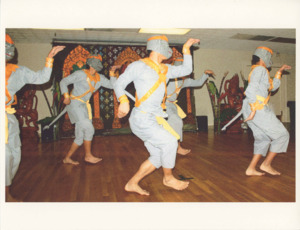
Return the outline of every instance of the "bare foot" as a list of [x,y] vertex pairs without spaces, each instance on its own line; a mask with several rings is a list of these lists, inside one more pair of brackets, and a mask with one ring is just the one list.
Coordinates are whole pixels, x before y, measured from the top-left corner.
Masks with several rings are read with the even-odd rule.
[[79,165],[79,162],[75,161],[74,161],[70,158],[64,158],[63,161],[63,163],[68,164]]
[[275,169],[270,166],[272,165],[267,166],[263,164],[261,164],[260,168],[261,170],[266,172],[272,175],[281,175],[281,173],[276,170]]
[[247,176],[261,176],[265,175],[265,173],[259,172],[258,171],[254,169],[250,169],[248,168],[245,173]]
[[179,146],[177,150],[177,153],[181,155],[186,155],[191,152],[191,149],[185,149],[180,146]]
[[187,188],[189,184],[189,182],[186,182],[178,180],[174,177],[170,179],[167,180],[164,176],[163,183],[164,185],[172,188],[176,190],[183,190]]
[[125,186],[125,190],[128,192],[135,192],[141,195],[145,195],[148,196],[151,194],[148,191],[144,190],[137,184],[132,183],[128,182]]
[[101,161],[103,159],[101,158],[100,158],[92,156],[87,156],[89,157],[85,157],[85,161],[92,164],[95,164]]

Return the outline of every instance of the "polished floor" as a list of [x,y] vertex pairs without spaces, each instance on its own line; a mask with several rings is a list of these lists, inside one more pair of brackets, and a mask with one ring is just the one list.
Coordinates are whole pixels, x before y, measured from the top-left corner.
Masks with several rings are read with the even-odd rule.
[[133,193],[129,193],[124,190],[124,185],[137,170],[140,164],[149,156],[141,140],[132,134],[113,136],[95,136],[92,145],[94,155],[104,158],[99,164],[91,165],[84,163],[84,150],[82,146],[75,154],[73,159],[79,161],[80,165],[76,166],[63,164],[62,160],[72,143],[73,139],[63,139],[55,142],[41,143],[31,143],[24,141],[22,149],[22,159],[19,169],[11,187],[11,192],[14,197],[24,202],[295,202],[295,135],[291,133],[291,137],[287,153],[277,155],[272,166],[283,174],[279,176],[266,175],[261,177],[249,177],[245,175],[245,171],[252,157],[253,139],[251,132],[240,134],[225,134],[217,135],[211,129],[207,132],[185,132],[183,146],[192,149],[191,153],[185,156],[178,155],[174,172],[175,177],[190,181],[189,187],[183,191],[176,191],[163,185],[162,181],[163,175],[161,168],[146,177],[140,182],[140,186],[150,192],[150,196],[143,196]]

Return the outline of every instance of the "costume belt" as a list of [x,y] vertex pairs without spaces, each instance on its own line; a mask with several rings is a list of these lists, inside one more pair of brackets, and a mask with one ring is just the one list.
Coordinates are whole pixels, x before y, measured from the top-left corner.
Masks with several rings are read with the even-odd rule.
[[[178,134],[169,124],[164,118],[159,116],[155,116],[158,123],[158,124],[162,125],[165,130],[166,130],[171,134],[178,140],[180,139],[180,136]],[[143,111],[139,111],[146,114],[148,112]]]
[[166,75],[168,71],[168,66],[164,65],[166,64],[161,64],[159,65],[157,64],[149,58],[145,58],[140,61],[142,61],[151,68],[157,73],[159,77],[158,79],[153,86],[149,90],[146,94],[139,99],[138,100],[137,95],[136,93],[135,107],[139,107],[141,103],[145,101],[155,92],[162,82],[164,83],[165,88],[165,92],[163,100],[161,105],[164,110],[166,108],[165,103],[166,98],[167,96],[167,92]]
[[251,104],[250,105],[252,111],[256,110],[260,110],[263,109],[264,106],[267,105],[268,102],[270,98],[270,93],[267,98],[261,97],[263,96],[256,95],[257,101],[255,103]]
[[88,101],[85,101],[79,98],[72,95],[71,94],[70,99],[77,100],[81,102],[86,104],[88,112],[89,119],[91,120],[92,118],[92,111],[91,106],[88,99]]
[[177,100],[173,101],[169,101],[168,99],[168,102],[173,103],[177,108],[177,112],[180,118],[182,118],[182,119],[186,117],[186,114],[185,113],[177,103]]
[[14,114],[16,112],[15,108],[13,108],[9,106],[10,107],[5,108],[6,113],[5,114],[5,144],[9,143],[8,142],[8,121],[7,114]]

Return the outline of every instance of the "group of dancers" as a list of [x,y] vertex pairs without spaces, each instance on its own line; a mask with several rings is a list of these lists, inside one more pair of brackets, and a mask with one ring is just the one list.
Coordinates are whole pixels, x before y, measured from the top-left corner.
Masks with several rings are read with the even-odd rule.
[[[87,60],[87,69],[77,71],[62,79],[60,83],[60,87],[71,123],[75,125],[75,138],[62,163],[76,165],[80,162],[72,160],[72,156],[83,143],[85,151],[84,161],[93,164],[98,164],[102,159],[93,155],[91,151],[91,146],[94,133],[91,107],[89,100],[93,93],[102,87],[114,90],[119,102],[118,115],[119,119],[125,116],[130,112],[129,100],[126,95],[126,86],[133,81],[136,91],[135,106],[131,112],[129,120],[131,131],[142,140],[150,155],[140,166],[137,171],[125,186],[125,190],[143,195],[149,195],[149,192],[139,186],[140,180],[162,166],[163,172],[163,184],[176,190],[185,190],[190,182],[178,180],[171,172],[175,166],[176,154],[187,155],[192,150],[183,148],[180,144],[184,138],[182,133],[184,113],[177,103],[177,98],[181,90],[186,87],[201,87],[210,75],[215,75],[212,70],[206,70],[201,78],[193,79],[186,77],[193,72],[193,62],[190,50],[191,46],[201,41],[197,39],[188,39],[182,49],[183,57],[176,59],[173,65],[162,63],[172,56],[172,50],[169,46],[168,38],[163,35],[151,36],[147,41],[148,57],[131,63],[119,77],[115,78],[115,71],[120,67],[116,66],[111,67],[108,78],[99,73],[102,69],[102,57],[98,55],[90,55]],[[289,133],[273,112],[268,106],[271,91],[278,89],[282,72],[292,67],[284,64],[276,73],[274,79],[270,79],[269,70],[272,64],[272,50],[266,47],[258,47],[255,51],[252,58],[252,69],[249,75],[248,82],[242,109],[245,120],[253,132],[254,140],[254,155],[246,171],[247,176],[262,176],[266,172],[273,175],[281,175],[278,171],[273,168],[271,164],[277,153],[286,152],[289,141]],[[16,101],[16,93],[26,84],[43,84],[49,81],[52,70],[53,57],[66,47],[56,46],[52,48],[46,60],[45,66],[41,71],[35,72],[25,67],[11,64],[10,60],[14,57],[15,45],[10,36],[6,33],[6,83],[5,88],[6,146],[5,150],[6,156],[6,201],[16,201],[11,195],[9,189],[20,163],[21,157],[21,143],[19,135],[19,124],[14,115],[15,110],[12,106]],[[261,172],[256,170],[256,166],[262,156],[267,156],[260,166]],[[68,88],[71,83],[74,89],[69,93]]]

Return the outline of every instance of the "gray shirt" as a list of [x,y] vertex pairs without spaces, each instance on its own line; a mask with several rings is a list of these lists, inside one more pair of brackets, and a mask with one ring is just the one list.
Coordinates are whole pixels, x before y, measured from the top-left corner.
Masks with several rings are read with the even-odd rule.
[[[14,102],[13,96],[25,85],[28,84],[37,84],[35,85],[43,84],[49,81],[52,72],[52,68],[46,67],[39,71],[35,72],[26,67],[22,66],[19,66],[19,68],[17,68],[15,72],[12,72],[8,80],[8,82],[7,89],[10,94],[12,98],[10,102],[7,103],[8,106]],[[9,99],[6,97],[5,102]]]
[[[247,88],[245,92],[246,98],[250,104],[255,103],[257,100],[256,96],[258,95],[263,97],[266,98],[268,97],[270,84],[269,81],[269,75],[268,71],[265,67],[261,66],[257,66],[253,71],[250,77],[250,81]],[[278,89],[280,85],[281,81],[279,79],[275,78],[273,80],[273,89],[270,91],[274,91]]]
[[[137,96],[139,99],[145,95],[153,86],[157,81],[159,77],[155,70],[140,60],[132,63],[128,66],[123,74],[119,76],[119,77],[115,84],[114,88],[117,98],[125,94],[125,89],[128,84],[133,81],[136,91]],[[157,89],[146,101],[142,102],[138,109],[142,111],[152,113],[156,115],[165,117],[167,116],[163,111],[161,105],[165,92],[165,86],[162,82]],[[184,60],[182,65],[178,66],[168,65],[168,71],[166,75],[166,83],[170,79],[188,75],[192,72],[192,55],[184,55]]]
[[[181,89],[188,87],[198,87],[202,86],[209,76],[208,74],[203,74],[201,78],[198,79],[186,78],[173,79],[169,81],[167,88],[167,92],[168,96],[167,100],[172,102],[176,100],[179,94]],[[176,80],[177,82],[177,94],[176,91]]]
[[[87,76],[86,74],[83,70],[79,70],[62,79],[60,83],[61,93],[63,94],[68,92],[68,85],[73,84],[73,89],[71,94],[74,96],[79,96],[83,94],[87,91],[90,90],[90,87],[87,80]],[[86,103],[84,103],[78,100],[71,100],[71,103],[66,107],[70,118],[71,123],[74,123],[80,120],[87,119],[89,119]],[[104,75],[100,74],[100,81],[96,82],[92,81],[90,81],[91,85],[94,87],[94,91],[88,93],[84,96],[80,98],[82,100],[86,102],[88,101],[94,92],[95,92],[102,86],[106,88],[111,89],[113,88],[111,81],[107,79]]]

